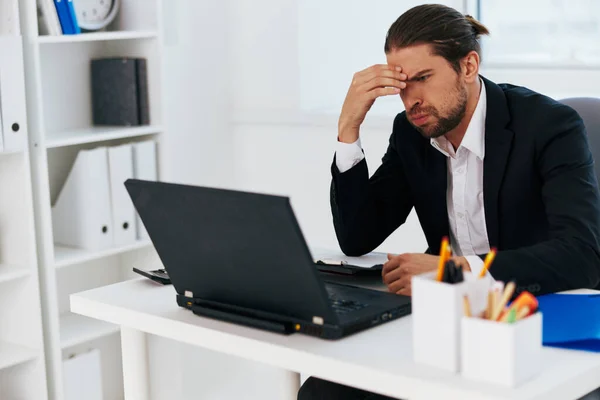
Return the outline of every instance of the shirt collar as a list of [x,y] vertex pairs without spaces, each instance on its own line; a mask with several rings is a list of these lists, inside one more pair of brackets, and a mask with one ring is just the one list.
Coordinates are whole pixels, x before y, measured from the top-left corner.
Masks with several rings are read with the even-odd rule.
[[[481,84],[480,95],[477,105],[459,148],[463,147],[476,155],[480,160],[484,160],[485,150],[484,136],[485,132],[486,108],[487,101],[485,83],[480,79]],[[442,137],[430,139],[431,145],[447,157],[454,157],[455,153],[453,147],[445,137],[441,136]]]

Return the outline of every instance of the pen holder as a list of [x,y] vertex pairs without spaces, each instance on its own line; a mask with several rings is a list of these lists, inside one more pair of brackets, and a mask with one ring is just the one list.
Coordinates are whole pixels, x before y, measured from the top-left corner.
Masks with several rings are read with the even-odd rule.
[[461,324],[462,335],[461,342],[461,373],[464,378],[490,383],[513,387],[534,377],[541,370],[542,330],[542,314],[538,312],[513,323],[491,321],[486,319],[462,317]]
[[463,282],[453,284],[436,281],[437,272],[432,272],[414,276],[411,283],[412,290],[413,356],[414,362],[458,373],[460,365],[460,324],[464,311],[463,307],[465,294],[468,296],[474,310],[485,310],[485,294],[490,285],[490,281],[485,279],[478,279],[466,271]]

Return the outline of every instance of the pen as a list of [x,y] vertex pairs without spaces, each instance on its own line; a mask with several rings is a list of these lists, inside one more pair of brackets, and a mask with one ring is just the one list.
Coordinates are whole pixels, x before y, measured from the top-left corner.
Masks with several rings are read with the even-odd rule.
[[480,270],[479,278],[483,278],[489,268],[495,257],[497,250],[496,248],[492,248],[488,254],[487,254],[485,259],[484,261],[484,265],[481,271]]

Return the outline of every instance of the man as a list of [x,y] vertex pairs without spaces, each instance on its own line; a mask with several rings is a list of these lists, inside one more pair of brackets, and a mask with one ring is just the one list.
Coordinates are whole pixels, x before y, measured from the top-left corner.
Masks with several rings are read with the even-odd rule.
[[[341,112],[338,129],[338,146],[332,166],[331,205],[336,233],[342,250],[348,255],[357,256],[372,251],[403,223],[414,206],[428,243],[426,254],[391,254],[383,269],[383,281],[391,292],[410,296],[412,276],[436,269],[442,237],[449,236],[454,257],[465,269],[477,273],[482,269],[484,256],[493,248],[499,250],[487,274],[491,278],[504,281],[515,280],[519,291],[528,290],[536,295],[576,288],[596,288],[600,282],[600,199],[593,161],[582,120],[573,109],[528,89],[507,84],[496,84],[479,75],[480,55],[479,36],[489,33],[483,25],[451,8],[439,5],[422,5],[407,11],[390,27],[385,43],[386,65],[376,65],[355,74]],[[370,178],[360,143],[360,126],[377,97],[400,94],[406,110],[395,118],[388,148],[377,171]],[[298,400],[316,399],[375,400],[384,397],[310,377],[300,390]]]

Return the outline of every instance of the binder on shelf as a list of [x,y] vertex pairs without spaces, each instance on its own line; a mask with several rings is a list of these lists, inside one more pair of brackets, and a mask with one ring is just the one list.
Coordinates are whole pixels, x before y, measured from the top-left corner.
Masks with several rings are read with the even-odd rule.
[[95,251],[110,248],[113,244],[113,225],[111,213],[110,185],[109,181],[108,154],[106,146],[88,150],[79,150],[75,162],[60,193],[52,209],[52,213],[55,244]]
[[93,349],[86,353],[79,354],[63,360],[63,380],[65,396],[65,400],[79,400],[83,399],[90,400],[103,400],[103,395],[101,365],[101,357],[99,349]]
[[37,0],[38,27],[41,35],[48,35],[57,36],[62,35],[62,30],[55,5],[54,4],[54,0]]
[[120,246],[133,243],[137,240],[135,221],[135,209],[123,183],[134,176],[132,156],[133,156],[131,143],[108,148],[110,187],[110,192],[112,209],[113,235],[113,242],[115,246]]
[[18,0],[2,0],[0,3],[0,36],[9,35],[16,36],[20,35],[20,24],[19,15]]
[[73,26],[72,26],[69,12],[67,2],[66,0],[54,0],[54,3],[63,34],[74,34],[75,32]]
[[70,22],[73,29],[73,34],[79,34],[81,33],[81,29],[79,26],[75,10],[73,3],[73,0],[66,0],[66,3]]
[[26,146],[26,134],[27,124],[23,51],[22,44],[20,36],[0,36],[0,86],[0,109],[2,124],[3,143],[4,151],[17,151],[24,150]]
[[91,65],[92,118],[95,126],[129,126],[150,125],[147,74],[147,64],[145,58],[118,57],[114,58],[106,58],[92,59]]
[[[138,179],[155,181],[158,180],[156,153],[156,142],[152,140],[148,140],[146,141],[138,142],[133,144],[133,162],[134,178]],[[138,239],[145,239],[149,238],[148,234],[139,215],[136,211],[136,230]]]

